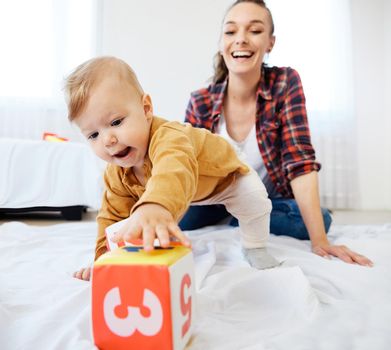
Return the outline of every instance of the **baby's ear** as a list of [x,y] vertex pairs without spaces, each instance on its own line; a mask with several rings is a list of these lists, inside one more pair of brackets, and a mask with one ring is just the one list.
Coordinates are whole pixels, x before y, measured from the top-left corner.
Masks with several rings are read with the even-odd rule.
[[144,94],[142,98],[143,107],[145,115],[147,118],[148,119],[152,118],[153,114],[153,107],[151,98],[148,94]]

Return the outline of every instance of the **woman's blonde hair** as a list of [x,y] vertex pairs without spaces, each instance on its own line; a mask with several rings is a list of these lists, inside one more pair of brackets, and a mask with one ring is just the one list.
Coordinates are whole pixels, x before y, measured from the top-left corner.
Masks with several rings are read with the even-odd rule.
[[105,56],[91,59],[78,66],[65,80],[64,88],[68,110],[68,117],[71,122],[80,114],[87,104],[92,88],[99,82],[109,74],[118,76],[118,79],[129,84],[134,89],[136,93],[142,96],[144,93],[135,73],[127,63],[120,59],[113,57]]
[[[213,83],[217,83],[221,82],[225,80],[228,74],[228,69],[220,52],[217,52],[214,57],[214,75],[212,79]],[[237,0],[229,7],[225,14],[224,19],[227,14],[232,8],[241,3],[252,3],[258,5],[263,8],[268,12],[270,19],[271,26],[270,31],[270,35],[274,35],[274,23],[273,18],[271,12],[263,0]]]

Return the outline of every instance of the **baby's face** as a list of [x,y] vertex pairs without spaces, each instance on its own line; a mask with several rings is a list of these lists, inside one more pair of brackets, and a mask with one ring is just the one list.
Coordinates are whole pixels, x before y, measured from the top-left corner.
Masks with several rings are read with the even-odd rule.
[[75,122],[81,130],[93,149],[96,155],[107,162],[123,167],[133,167],[142,168],[148,147],[150,128],[153,115],[151,99],[148,95],[141,96],[135,92],[135,90],[127,84],[110,77],[105,79],[92,89],[89,99],[85,108],[75,120]]

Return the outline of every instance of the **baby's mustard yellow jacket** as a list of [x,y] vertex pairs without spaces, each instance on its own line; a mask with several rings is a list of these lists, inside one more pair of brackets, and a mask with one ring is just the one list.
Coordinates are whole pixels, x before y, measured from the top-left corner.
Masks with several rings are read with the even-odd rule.
[[144,163],[145,187],[140,183],[134,173],[132,168],[125,168],[111,164],[107,166],[104,177],[105,187],[101,208],[98,215],[98,233],[95,254],[95,259],[107,251],[105,232],[106,227],[116,222],[127,218],[141,205],[147,203],[154,203],[162,205],[172,214],[175,220],[179,221],[188,208],[190,203],[206,199],[223,190],[233,182],[237,173],[244,174],[248,172],[248,167],[239,159],[231,145],[223,138],[204,129],[196,128],[187,123],[171,122],[154,116],[151,125],[148,151]]

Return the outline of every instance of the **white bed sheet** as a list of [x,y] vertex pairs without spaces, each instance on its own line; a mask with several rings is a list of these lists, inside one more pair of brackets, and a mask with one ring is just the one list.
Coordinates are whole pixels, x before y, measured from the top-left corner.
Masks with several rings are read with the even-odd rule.
[[100,207],[103,190],[102,176],[105,163],[97,158],[86,144],[71,142],[53,142],[33,140],[25,140],[0,138],[0,152],[2,164],[0,175],[0,208],[22,208],[46,206],[51,207],[57,207],[81,205],[96,209]]
[[[391,224],[379,226],[333,226],[329,237],[336,244],[345,244],[371,258],[376,265],[372,268],[346,264],[334,259],[328,260],[310,253],[309,243],[286,237],[271,236],[269,247],[270,252],[285,263],[281,266],[272,270],[258,271],[250,268],[241,255],[237,230],[226,226],[211,227],[191,232],[196,261],[197,309],[194,333],[188,346],[190,350],[221,349],[282,349],[327,349],[390,350],[391,342]],[[46,227],[29,226],[15,222],[0,225],[0,350],[54,349],[65,350],[94,349],[90,328],[90,283],[74,279],[71,275],[73,271],[88,264],[92,260],[96,228],[95,223],[70,223]]]

